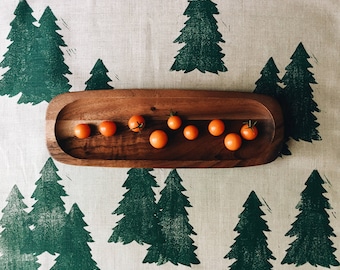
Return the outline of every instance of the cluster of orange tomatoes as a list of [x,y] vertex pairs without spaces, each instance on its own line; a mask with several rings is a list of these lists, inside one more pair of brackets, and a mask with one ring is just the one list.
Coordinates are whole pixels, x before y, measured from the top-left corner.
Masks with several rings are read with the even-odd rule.
[[[224,139],[224,144],[227,149],[231,151],[236,151],[241,147],[243,139],[248,140],[254,140],[258,135],[258,130],[256,126],[256,122],[250,120],[242,124],[242,126],[239,133],[232,132],[227,134]],[[149,137],[149,141],[152,146],[157,149],[164,148],[168,142],[168,135],[162,128],[152,131]],[[127,124],[129,129],[134,132],[141,132],[144,128],[146,124],[145,118],[141,115],[134,115],[129,119]],[[212,119],[207,128],[209,132],[212,136],[221,136],[225,131],[225,125],[223,121],[219,119]],[[117,129],[116,123],[112,121],[102,121],[99,126],[98,129],[101,134],[106,137],[112,136],[116,133]],[[82,123],[75,126],[74,131],[75,136],[81,139],[89,137],[91,133],[90,125]],[[189,124],[184,127],[183,132],[184,137],[188,140],[195,140],[199,135],[199,130],[194,124]],[[171,112],[169,117],[167,120],[167,126],[172,130],[178,130],[182,125],[182,118],[176,114]]]
[[[116,123],[112,121],[103,121],[99,126],[99,131],[102,135],[107,137],[112,136],[116,133],[117,129]],[[91,129],[89,125],[85,123],[79,123],[81,124],[77,124],[74,128],[74,134],[77,138],[82,139],[88,138],[91,134]]]
[[224,141],[225,147],[231,151],[235,151],[237,150],[241,147],[242,143],[242,139],[244,139],[250,141],[255,139],[258,135],[258,128],[256,127],[257,121],[254,122],[251,120],[246,121],[248,122],[244,122],[240,130],[239,134],[237,133],[230,133],[225,136]]

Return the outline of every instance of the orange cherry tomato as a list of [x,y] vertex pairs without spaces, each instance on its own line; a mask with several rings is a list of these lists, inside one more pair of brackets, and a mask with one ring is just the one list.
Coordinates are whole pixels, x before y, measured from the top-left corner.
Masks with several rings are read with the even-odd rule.
[[219,136],[223,134],[225,129],[225,125],[223,121],[219,119],[214,119],[209,123],[208,128],[209,133],[214,136]]
[[199,133],[199,131],[197,127],[193,125],[189,125],[185,127],[183,131],[184,137],[189,140],[194,140],[198,137]]
[[166,133],[162,130],[156,130],[152,132],[149,138],[149,141],[152,146],[157,149],[160,149],[165,147],[168,141],[168,137]]
[[182,123],[182,122],[181,118],[177,115],[170,115],[170,116],[167,121],[167,124],[170,129],[175,130],[179,129],[181,127]]
[[143,116],[139,115],[133,115],[128,121],[128,126],[131,131],[136,132],[141,132],[142,130],[145,126],[145,120]]
[[239,149],[240,148],[242,144],[242,140],[241,136],[236,133],[230,133],[228,134],[227,134],[224,140],[224,143],[226,148],[231,151],[235,151]]
[[91,130],[89,125],[84,123],[80,123],[82,124],[77,124],[74,129],[74,135],[78,138],[83,139],[89,137],[91,133]]
[[112,136],[116,133],[117,129],[115,122],[111,121],[104,121],[100,123],[99,127],[99,131],[103,136],[108,137]]
[[258,135],[258,130],[256,126],[257,121],[253,122],[250,120],[242,126],[240,130],[240,133],[243,139],[244,138],[246,140],[254,140]]

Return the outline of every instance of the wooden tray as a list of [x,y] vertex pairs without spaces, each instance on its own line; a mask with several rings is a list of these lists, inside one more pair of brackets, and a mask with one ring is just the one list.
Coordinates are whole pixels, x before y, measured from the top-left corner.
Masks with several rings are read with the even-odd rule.
[[[170,168],[197,167],[234,167],[259,165],[273,161],[279,154],[283,141],[284,127],[281,109],[277,102],[271,97],[252,93],[240,92],[196,90],[148,90],[142,89],[119,90],[107,90],[83,91],[63,94],[56,97],[51,101],[47,110],[46,121],[46,133],[47,145],[52,157],[61,162],[74,165],[117,167]],[[225,135],[230,132],[238,132],[243,122],[250,119],[258,121],[259,136],[253,141],[244,141],[241,148],[234,152],[227,150],[223,143]],[[168,133],[169,139],[168,145],[162,149],[154,149],[149,143],[149,134],[156,129],[163,129]],[[111,137],[105,137],[99,134],[96,128],[102,120],[111,120],[116,122],[118,126],[117,133]],[[209,121],[216,118],[224,120],[227,128],[223,136],[213,137],[208,133],[207,128]],[[146,126],[141,133],[131,132],[127,126],[128,119],[135,114],[142,114],[146,120]],[[182,118],[184,123],[179,131],[171,131],[166,124],[167,118],[171,110],[176,111]],[[88,139],[76,139],[73,132],[74,126],[79,123],[87,123],[91,125],[92,133]],[[201,134],[195,141],[187,141],[182,134],[185,124],[196,124]]]

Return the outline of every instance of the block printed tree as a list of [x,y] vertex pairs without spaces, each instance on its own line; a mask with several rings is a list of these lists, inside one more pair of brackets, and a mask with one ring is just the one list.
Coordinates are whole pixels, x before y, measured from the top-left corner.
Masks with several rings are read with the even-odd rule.
[[331,208],[329,201],[323,194],[327,192],[323,187],[324,181],[317,170],[314,170],[305,183],[306,187],[302,192],[300,201],[296,207],[299,211],[296,221],[292,224],[292,228],[287,232],[285,236],[296,237],[294,241],[290,245],[290,246],[286,251],[286,255],[280,264],[294,264],[298,266],[308,263],[313,266],[317,266],[318,265],[324,267],[339,266],[339,264],[334,253],[336,249],[333,247],[333,243],[330,239],[330,237],[335,237],[332,227],[330,225],[329,216],[326,210]]
[[60,47],[67,47],[61,35],[56,32],[62,29],[56,24],[57,19],[50,8],[51,7],[47,7],[39,20],[40,26],[36,32],[35,38],[29,51],[27,52],[29,61],[27,66],[31,72],[26,85],[22,90],[22,95],[17,103],[31,103],[36,104],[45,101],[49,102],[52,98],[61,93],[68,92],[71,87],[68,79],[66,75],[71,73],[68,66],[65,63],[63,53]]
[[85,82],[86,86],[85,90],[94,90],[109,89],[113,89],[112,85],[107,84],[112,81],[107,74],[108,70],[101,59],[98,59],[90,73],[92,76]]
[[312,140],[322,140],[317,129],[320,124],[316,122],[317,118],[313,113],[316,112],[320,112],[316,103],[313,99],[313,90],[310,84],[316,84],[313,74],[308,69],[313,67],[308,61],[310,57],[306,51],[302,43],[299,44],[291,57],[291,63],[286,68],[286,72],[282,79],[285,86],[283,90],[284,109],[286,116],[286,122],[285,127],[287,130],[289,136],[295,140],[303,140],[308,142],[312,142]]
[[232,270],[268,270],[272,269],[272,264],[268,261],[271,259],[276,260],[268,246],[266,235],[263,233],[270,231],[268,226],[261,216],[265,215],[263,211],[260,208],[262,204],[254,191],[252,191],[243,206],[244,208],[243,212],[239,216],[239,221],[234,229],[239,235],[235,238],[235,242],[231,247],[231,251],[223,258],[230,259],[237,259],[228,267]]
[[216,4],[209,0],[188,0],[189,4],[184,13],[189,19],[185,23],[180,35],[174,42],[179,44],[186,43],[179,51],[171,68],[171,70],[178,71],[183,70],[185,73],[190,72],[196,69],[203,73],[206,71],[214,73],[223,72],[227,71],[222,58],[226,55],[221,52],[222,48],[217,44],[220,42],[225,42],[222,38],[221,34],[218,30],[217,22],[213,14],[219,14]]
[[16,185],[14,185],[7,199],[7,205],[2,211],[3,215],[0,221],[0,224],[3,229],[0,234],[0,269],[15,270],[21,269],[30,270],[37,270],[40,265],[37,261],[37,257],[33,254],[29,254],[29,247],[32,245],[31,232],[29,227],[28,214],[25,210],[27,207],[23,200],[24,198]]
[[91,250],[87,243],[94,242],[88,231],[83,228],[88,226],[83,219],[84,215],[77,204],[73,204],[69,213],[66,219],[66,223],[64,228],[64,232],[62,238],[62,246],[60,251],[60,255],[55,259],[56,262],[50,270],[78,269],[85,270],[94,270],[99,269],[96,262],[92,259]]
[[10,22],[11,29],[7,37],[11,42],[6,53],[4,55],[4,59],[0,62],[0,67],[8,69],[4,75],[0,82],[0,95],[9,95],[10,97],[15,96],[21,92],[27,85],[31,70],[29,68],[30,58],[28,52],[30,52],[32,48],[34,38],[36,34],[37,27],[33,23],[37,21],[32,15],[33,11],[26,1],[27,0],[21,0],[18,4],[14,12],[15,17],[11,23]]
[[[283,101],[283,97],[282,99],[283,92],[282,88],[278,84],[282,82],[278,76],[279,70],[276,65],[273,58],[271,56],[261,71],[261,76],[255,83],[256,86],[253,92],[255,93],[267,95],[272,97],[276,99],[282,107]],[[292,155],[287,144],[289,140],[289,134],[285,134],[285,142],[282,147],[281,152],[282,155]],[[285,132],[287,131],[285,128]]]
[[153,169],[133,168],[128,171],[128,177],[123,185],[128,191],[123,195],[124,197],[119,203],[118,207],[112,214],[123,215],[123,217],[117,223],[113,230],[112,234],[107,242],[122,242],[124,245],[135,241],[140,244],[147,243],[153,243],[158,236],[157,221],[157,217],[158,207],[155,201],[155,194],[152,188],[158,186],[154,176],[149,173]]
[[51,158],[49,158],[40,172],[41,176],[36,182],[36,187],[31,197],[36,200],[32,210],[29,214],[31,221],[34,226],[32,230],[33,239],[35,248],[33,252],[38,255],[46,251],[53,255],[60,252],[62,242],[62,238],[65,222],[66,215],[64,203],[61,197],[67,196],[63,186],[58,183],[61,179],[57,173],[58,170]]
[[7,38],[12,42],[9,46],[7,51],[4,55],[4,60],[0,63],[0,67],[9,68],[0,82],[0,94],[5,95],[14,96],[22,92],[21,96],[17,103],[28,103],[37,104],[43,101],[49,102],[56,95],[64,92],[68,92],[71,86],[68,84],[69,80],[64,76],[71,73],[64,61],[63,53],[59,47],[66,46],[61,36],[56,31],[61,29],[55,23],[56,19],[49,7],[46,8],[39,22],[41,27],[38,27],[33,24],[36,20],[32,15],[33,11],[26,1],[22,0],[19,3],[14,13],[16,16],[11,23],[11,30]]
[[253,92],[255,93],[268,95],[278,99],[280,96],[282,92],[282,88],[277,84],[281,82],[281,79],[276,75],[280,72],[277,67],[272,57],[271,56],[260,73],[261,77],[255,82],[256,87]]
[[160,209],[158,216],[161,233],[158,238],[149,248],[146,256],[143,261],[143,263],[156,263],[159,265],[163,264],[169,261],[176,265],[181,264],[188,266],[200,263],[195,252],[197,248],[189,235],[196,235],[196,234],[189,222],[188,213],[185,207],[191,207],[188,197],[183,194],[185,190],[181,183],[182,179],[174,168],[165,180],[166,185],[161,192],[161,196],[158,205]]

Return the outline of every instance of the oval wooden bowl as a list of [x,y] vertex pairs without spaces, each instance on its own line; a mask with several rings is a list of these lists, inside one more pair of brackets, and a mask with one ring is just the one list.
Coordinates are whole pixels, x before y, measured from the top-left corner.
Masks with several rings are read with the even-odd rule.
[[[154,90],[140,89],[114,90],[98,90],[67,93],[55,97],[48,106],[46,117],[46,134],[47,146],[52,157],[61,162],[74,165],[116,167],[171,168],[198,168],[254,166],[271,162],[278,156],[281,149],[284,135],[284,125],[281,109],[276,100],[268,96],[243,92],[192,90]],[[250,120],[258,121],[259,136],[253,141],[243,141],[242,147],[238,150],[233,152],[226,149],[223,143],[225,135],[230,132],[238,132],[243,122]],[[162,129],[167,132],[170,140],[164,149],[154,149],[149,143],[149,136],[154,129]],[[144,116],[147,124],[141,133],[136,133],[129,130],[127,126],[128,119],[136,113]],[[226,123],[226,130],[223,136],[214,137],[208,133],[207,127],[211,119],[221,119]],[[97,130],[98,125],[105,120],[111,120],[116,122],[118,126],[117,133],[111,137],[103,137]],[[183,124],[179,131],[171,131],[165,123],[171,110],[176,111],[183,118]],[[74,126],[79,123],[89,123],[92,130],[91,137],[84,139],[79,139],[74,136]],[[182,133],[185,124],[195,124],[199,129],[199,137],[193,141],[186,140]]]

